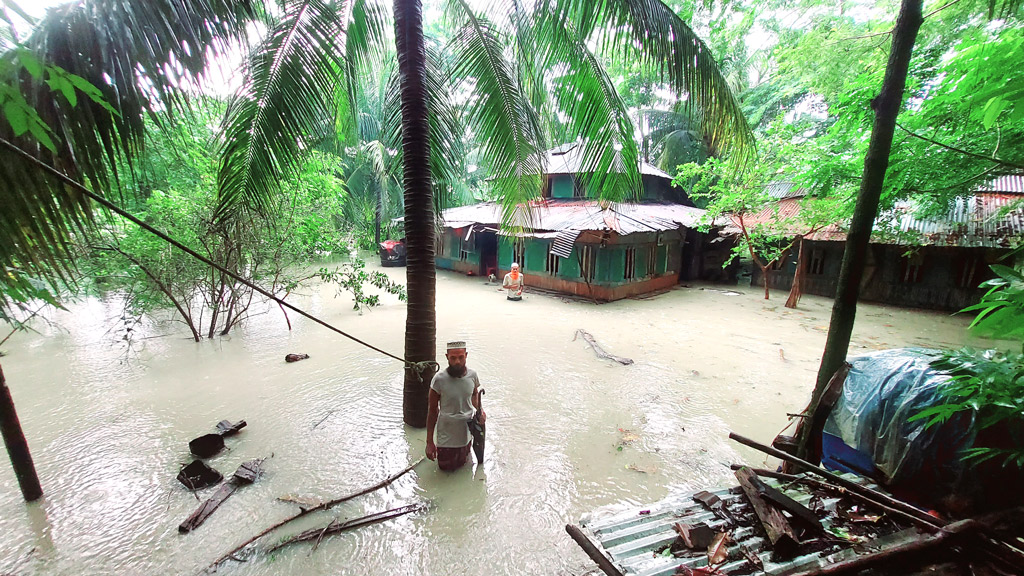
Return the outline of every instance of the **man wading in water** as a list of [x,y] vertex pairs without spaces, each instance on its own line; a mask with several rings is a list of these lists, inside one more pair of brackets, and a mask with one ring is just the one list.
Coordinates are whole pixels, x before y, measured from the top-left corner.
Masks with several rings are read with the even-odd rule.
[[519,263],[512,263],[510,272],[506,274],[503,280],[503,288],[507,289],[507,300],[514,301],[521,301],[524,288],[524,278],[519,269]]
[[[479,422],[485,423],[486,414],[480,409],[479,380],[475,371],[467,368],[466,363],[467,358],[466,343],[462,341],[448,342],[446,356],[449,365],[447,369],[436,374],[431,382],[428,400],[426,455],[430,460],[437,460],[440,469],[448,471],[455,470],[464,465],[471,450],[471,438],[468,425],[476,409],[480,411]],[[434,438],[435,428],[437,433],[436,444]]]

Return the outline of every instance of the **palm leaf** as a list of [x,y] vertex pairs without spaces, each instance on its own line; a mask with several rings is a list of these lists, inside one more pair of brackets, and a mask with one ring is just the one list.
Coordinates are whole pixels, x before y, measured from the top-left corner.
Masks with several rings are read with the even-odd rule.
[[244,83],[230,104],[221,130],[218,181],[219,202],[218,219],[228,217],[238,208],[251,208],[266,214],[274,197],[281,192],[280,182],[300,168],[303,151],[328,135],[335,102],[335,92],[344,64],[336,39],[341,29],[341,19],[334,7],[322,0],[297,0],[286,2],[284,17],[270,30],[266,39],[250,54]]
[[551,79],[553,94],[559,110],[564,116],[568,133],[579,142],[582,173],[575,176],[583,179],[589,195],[616,201],[643,195],[638,162],[639,150],[634,135],[634,125],[623,102],[601,63],[569,23],[564,22],[556,25],[553,19],[542,15],[538,20],[539,36],[546,40],[539,55],[545,69],[560,71],[557,77]]
[[659,70],[672,89],[700,114],[701,128],[712,150],[736,155],[741,162],[753,159],[755,152],[754,137],[708,46],[663,1],[655,0],[542,0],[540,15],[550,20],[549,27],[564,25],[571,26],[581,38],[598,46],[601,53],[625,61],[636,61]]
[[[144,4],[109,0],[71,3],[50,9],[36,25],[23,47],[0,55],[4,63],[1,81],[20,93],[33,111],[35,129],[20,135],[15,125],[0,124],[0,136],[18,149],[105,194],[121,184],[118,167],[132,168],[144,144],[144,115],[172,117],[187,108],[187,95],[205,71],[209,56],[223,54],[242,40],[247,24],[256,17],[252,3],[227,0],[153,0]],[[8,147],[0,149],[0,250],[0,268],[23,268],[32,274],[56,280],[72,272],[73,238],[91,225],[92,207],[87,199],[39,172],[37,165]],[[27,58],[35,64],[29,68],[11,64]]]
[[467,108],[467,121],[482,144],[483,155],[490,162],[492,181],[503,206],[503,221],[507,226],[514,227],[530,221],[530,215],[524,206],[539,195],[544,163],[542,130],[538,116],[525,98],[518,70],[506,57],[505,48],[511,42],[492,22],[475,14],[465,1],[459,0],[451,4],[461,23],[449,46],[457,63],[454,72],[457,80],[473,86],[474,94]]

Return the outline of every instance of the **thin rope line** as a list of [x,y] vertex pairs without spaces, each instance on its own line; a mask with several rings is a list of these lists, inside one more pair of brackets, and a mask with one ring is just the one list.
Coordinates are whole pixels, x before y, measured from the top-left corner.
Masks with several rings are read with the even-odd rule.
[[411,362],[381,349],[341,330],[303,310],[277,297],[271,293],[196,252],[190,248],[134,216],[70,178],[66,175],[36,158],[7,140],[0,137],[0,143],[24,158],[37,165],[70,186],[78,190],[96,202],[137,225],[207,265],[245,285],[269,299],[355,342],[414,368],[418,371],[423,363]]

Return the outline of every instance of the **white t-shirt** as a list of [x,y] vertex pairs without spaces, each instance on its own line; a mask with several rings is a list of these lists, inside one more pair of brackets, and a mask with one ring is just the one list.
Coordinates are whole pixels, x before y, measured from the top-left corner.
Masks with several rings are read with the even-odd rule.
[[508,294],[511,296],[517,296],[521,295],[523,284],[523,274],[520,272],[517,278],[513,279],[510,272],[505,275],[503,282],[503,287],[508,287]]
[[472,419],[475,409],[472,403],[472,396],[474,391],[479,385],[479,378],[474,370],[468,368],[465,375],[459,378],[452,377],[446,370],[442,369],[433,377],[430,387],[440,395],[440,402],[438,418],[435,430],[435,445],[439,447],[452,448],[461,448],[470,443],[471,439],[467,424]]

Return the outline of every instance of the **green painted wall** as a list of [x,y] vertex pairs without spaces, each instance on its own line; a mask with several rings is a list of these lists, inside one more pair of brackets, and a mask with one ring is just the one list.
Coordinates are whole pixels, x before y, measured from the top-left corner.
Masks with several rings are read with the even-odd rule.
[[512,248],[512,243],[511,239],[505,236],[499,236],[498,241],[498,267],[502,270],[507,270],[511,267],[513,253]]
[[621,282],[623,279],[623,275],[625,259],[625,251],[620,248],[606,247],[598,250],[598,265],[595,279],[599,282]]
[[528,238],[525,241],[525,263],[520,263],[521,267],[524,272],[540,273],[545,273],[545,265],[549,243],[543,240]]
[[657,263],[657,274],[663,274],[667,272],[668,258],[668,245],[658,246]]
[[551,195],[552,198],[574,198],[574,188],[572,178],[568,175],[555,175],[551,177],[552,186]]
[[577,251],[580,249],[575,244],[569,258],[560,259],[559,270],[559,276],[571,280],[580,280],[580,271],[578,263],[578,258]]
[[635,270],[634,279],[642,279],[652,272],[648,270],[648,244],[635,246]]

